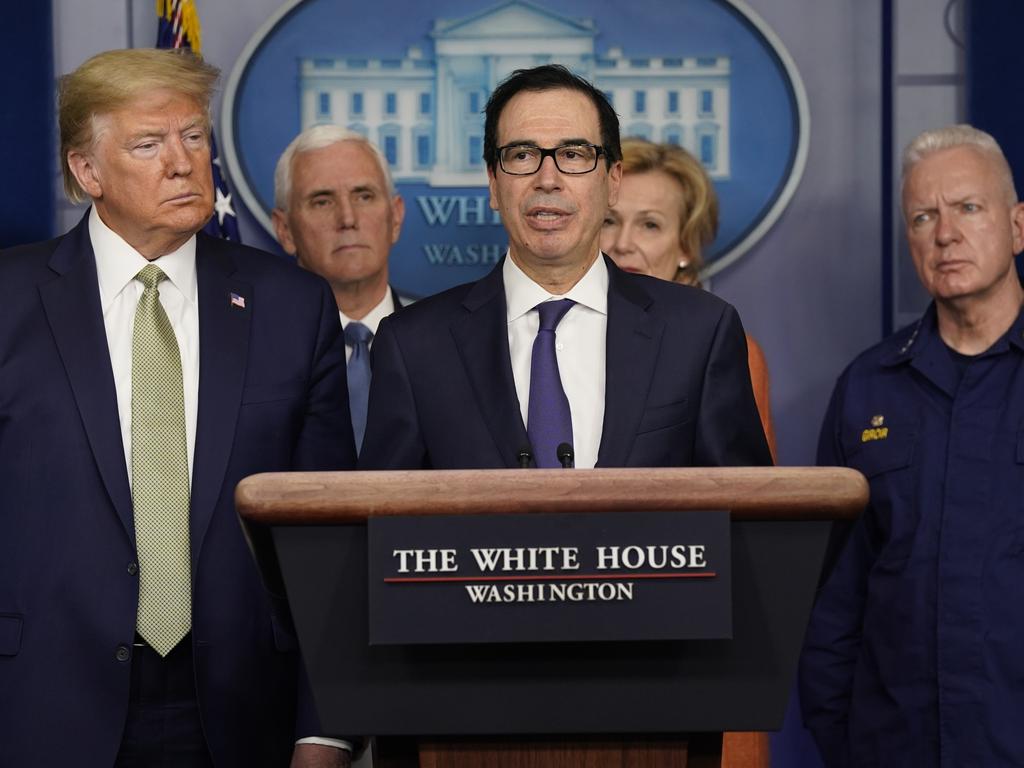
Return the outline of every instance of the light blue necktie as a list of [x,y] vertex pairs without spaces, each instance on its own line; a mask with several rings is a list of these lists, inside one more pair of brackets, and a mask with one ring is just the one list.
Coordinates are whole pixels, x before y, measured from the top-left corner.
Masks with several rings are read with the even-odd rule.
[[347,368],[347,377],[351,418],[357,451],[361,450],[367,419],[368,399],[371,377],[369,345],[374,335],[363,323],[354,321],[348,323],[344,329],[345,344],[352,349]]

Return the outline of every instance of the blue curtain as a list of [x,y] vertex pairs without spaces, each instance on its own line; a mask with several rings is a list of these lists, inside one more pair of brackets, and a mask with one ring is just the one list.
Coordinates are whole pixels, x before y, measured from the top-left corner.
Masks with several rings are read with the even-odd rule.
[[1024,93],[1019,80],[1022,34],[1024,27],[1024,3],[1019,0],[986,0],[982,2],[965,2],[965,64],[967,84],[966,92],[968,122],[992,134],[1000,144],[1013,170],[1019,195],[1024,183]]
[[53,77],[52,8],[50,0],[33,0],[29,2],[7,3],[4,10],[4,22],[0,27],[0,71],[3,82],[2,96],[4,104],[0,112],[0,150],[4,159],[3,190],[0,194],[0,248],[53,236],[54,218],[54,136],[55,91]]
[[[967,0],[965,4],[965,54],[967,114],[970,123],[994,136],[1004,151],[1013,172],[1018,195],[1022,194],[1024,179],[1024,103],[1021,86],[1018,80],[1021,37],[1024,21],[1024,4],[1018,0],[987,0],[973,3]],[[1018,271],[1024,279],[1024,253],[1017,257]]]

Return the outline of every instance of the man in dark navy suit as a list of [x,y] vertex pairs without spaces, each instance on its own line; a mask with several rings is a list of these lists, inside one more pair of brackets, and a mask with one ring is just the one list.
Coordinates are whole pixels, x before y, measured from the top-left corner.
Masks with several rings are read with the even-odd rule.
[[139,49],[99,54],[62,80],[60,98],[61,150],[66,190],[73,201],[91,200],[92,206],[79,225],[61,238],[0,253],[0,697],[0,766],[284,766],[346,765],[348,752],[323,742],[285,610],[275,613],[247,547],[233,506],[234,488],[244,476],[261,471],[348,469],[356,460],[347,406],[344,355],[336,306],[325,282],[277,257],[200,234],[213,211],[208,104],[218,71],[186,52]]
[[750,387],[743,330],[735,309],[707,292],[620,271],[598,249],[605,211],[615,202],[621,174],[618,120],[603,93],[559,65],[517,71],[496,88],[487,105],[484,144],[492,208],[500,212],[509,237],[509,254],[486,278],[421,301],[382,322],[376,338],[368,423],[359,465],[368,469],[732,465],[765,465],[771,462]]
[[336,300],[345,338],[349,379],[350,405],[357,449],[362,441],[365,428],[370,375],[369,352],[380,321],[402,306],[398,294],[388,282],[390,249],[398,240],[404,218],[404,201],[396,192],[386,159],[377,146],[360,134],[335,125],[316,125],[300,133],[285,149],[275,167],[275,207],[272,214],[276,236],[286,252],[296,257],[298,265],[327,279]]

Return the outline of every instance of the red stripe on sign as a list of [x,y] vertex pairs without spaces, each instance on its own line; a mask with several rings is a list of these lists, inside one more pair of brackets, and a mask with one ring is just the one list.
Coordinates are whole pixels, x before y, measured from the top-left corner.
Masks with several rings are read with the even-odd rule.
[[533,581],[570,581],[597,580],[670,579],[714,578],[717,574],[713,572],[676,572],[672,573],[605,574],[547,575],[478,576],[474,577],[388,577],[384,579],[384,583],[407,583],[480,582]]

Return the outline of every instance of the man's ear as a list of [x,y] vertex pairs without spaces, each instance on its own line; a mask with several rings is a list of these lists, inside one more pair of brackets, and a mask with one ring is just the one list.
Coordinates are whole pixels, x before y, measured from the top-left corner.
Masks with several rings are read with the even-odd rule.
[[500,211],[500,205],[497,198],[496,191],[496,172],[494,168],[488,167],[487,172],[488,177],[489,195],[490,193],[489,205],[492,210]]
[[93,156],[89,153],[76,150],[69,150],[67,156],[68,166],[79,185],[90,198],[97,199],[102,198],[102,185],[100,175]]
[[272,209],[272,221],[277,238],[283,249],[290,255],[295,256],[297,251],[291,232],[287,214],[278,208]]
[[1017,255],[1024,251],[1024,203],[1018,203],[1010,209],[1012,234],[1013,254]]
[[405,207],[403,198],[397,194],[392,197],[391,204],[392,220],[391,243],[393,245],[398,242],[400,235],[405,213]]
[[609,184],[608,204],[610,208],[617,203],[622,174],[622,161],[616,161],[608,171]]

